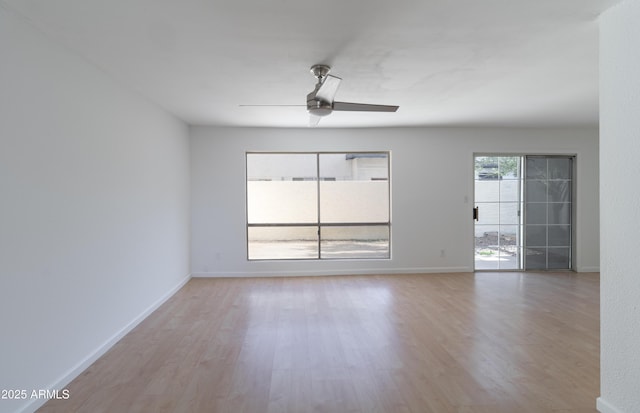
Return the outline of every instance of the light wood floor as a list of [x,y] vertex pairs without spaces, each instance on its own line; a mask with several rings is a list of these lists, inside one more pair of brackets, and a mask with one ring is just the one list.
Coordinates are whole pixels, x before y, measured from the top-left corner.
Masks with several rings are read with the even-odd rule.
[[50,400],[39,412],[227,412],[231,413],[332,412],[472,412],[476,413],[595,412],[595,400],[599,395],[599,274],[549,273],[481,273],[473,274],[443,274],[244,279],[194,279],[69,385],[70,400]]

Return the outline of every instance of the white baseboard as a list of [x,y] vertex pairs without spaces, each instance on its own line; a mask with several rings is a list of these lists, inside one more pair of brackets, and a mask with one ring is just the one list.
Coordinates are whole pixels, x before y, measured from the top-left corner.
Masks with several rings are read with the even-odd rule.
[[[121,339],[141,322],[170,298],[190,280],[191,275],[189,274],[170,290],[106,341],[61,377],[48,387],[48,389],[62,389],[78,376],[112,347]],[[16,413],[30,413],[34,412],[49,400],[38,398],[33,400],[23,407]]]
[[599,412],[604,413],[624,413],[623,411],[617,408],[607,401],[601,397],[598,397],[596,403],[596,407]]
[[468,267],[426,267],[424,268],[386,268],[374,269],[370,268],[364,269],[348,269],[326,270],[280,270],[258,271],[226,271],[204,272],[195,272],[190,275],[195,278],[234,278],[267,277],[290,276],[320,276],[343,275],[373,275],[396,274],[444,273],[470,273],[474,271]]

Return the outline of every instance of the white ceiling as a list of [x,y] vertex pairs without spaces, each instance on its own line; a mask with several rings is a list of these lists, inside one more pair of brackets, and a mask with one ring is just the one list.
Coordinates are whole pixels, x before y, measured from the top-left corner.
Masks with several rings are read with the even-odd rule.
[[209,125],[304,127],[309,123],[305,107],[240,107],[244,104],[305,104],[306,94],[313,89],[315,81],[308,68],[318,62],[332,65],[332,74],[344,78],[335,100],[400,105],[397,113],[363,113],[335,112],[321,121],[321,127],[418,126],[538,126],[593,125],[598,123],[598,37],[597,16],[617,0],[234,0],[0,0],[0,6],[17,12],[50,37],[85,58],[113,78],[190,124]]

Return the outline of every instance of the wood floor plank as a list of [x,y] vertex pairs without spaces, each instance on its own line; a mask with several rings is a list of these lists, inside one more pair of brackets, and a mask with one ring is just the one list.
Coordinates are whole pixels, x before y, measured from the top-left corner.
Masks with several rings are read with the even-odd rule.
[[595,413],[595,400],[599,393],[599,275],[567,273],[477,273],[233,279],[194,279],[67,386],[71,397],[67,400],[50,400],[38,412],[135,412],[306,413],[335,412],[506,413],[510,412]]

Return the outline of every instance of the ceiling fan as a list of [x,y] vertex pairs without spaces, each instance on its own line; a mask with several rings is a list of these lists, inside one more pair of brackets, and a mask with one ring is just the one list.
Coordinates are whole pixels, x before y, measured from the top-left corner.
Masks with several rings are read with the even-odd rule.
[[[314,90],[307,95],[306,106],[310,116],[309,126],[316,126],[319,122],[321,118],[330,114],[334,111],[352,111],[375,112],[396,112],[400,106],[370,104],[334,101],[335,95],[342,79],[329,74],[331,69],[328,65],[316,64],[310,68],[311,74],[318,79]],[[253,105],[240,105],[243,106],[255,106]],[[288,106],[286,105],[274,105],[277,106]],[[256,105],[260,107],[265,105]]]
[[307,109],[310,114],[310,126],[316,126],[321,118],[330,114],[334,111],[359,111],[382,112],[397,112],[398,106],[342,102],[334,101],[335,95],[342,79],[329,74],[331,68],[326,65],[318,64],[311,67],[310,71],[317,79],[317,83],[314,90],[307,95]]

